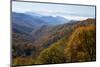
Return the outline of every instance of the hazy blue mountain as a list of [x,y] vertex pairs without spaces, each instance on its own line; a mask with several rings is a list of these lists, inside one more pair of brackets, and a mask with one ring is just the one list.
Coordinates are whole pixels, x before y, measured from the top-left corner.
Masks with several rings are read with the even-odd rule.
[[46,16],[35,13],[29,12],[24,13],[20,13],[12,12],[12,22],[13,26],[11,27],[13,27],[13,31],[19,33],[19,32],[22,33],[31,33],[29,32],[34,31],[40,28],[44,25],[50,26],[54,25],[65,24],[63,23],[67,22],[69,21],[64,18],[59,16],[54,17],[52,16]]
[[44,24],[46,22],[44,22],[40,19],[37,17],[33,17],[33,16],[22,13],[12,13],[12,22],[15,23],[25,26],[34,28],[32,27],[38,27]]
[[14,23],[12,23],[12,28],[13,32],[23,34],[27,34],[31,32],[31,31],[35,29],[28,27]]
[[35,29],[40,27],[45,24],[46,24],[46,23],[37,17],[35,17],[22,13],[17,13],[13,12],[12,15],[12,25],[13,23],[12,27],[14,28],[12,28],[14,32],[20,33],[18,32],[23,33],[28,33]]
[[35,13],[28,12],[26,13],[17,13],[13,12],[12,15],[12,22],[15,23],[29,27],[33,27],[34,26],[38,27],[42,25],[53,25],[62,24],[66,22],[67,24],[68,20],[63,17],[57,16],[56,17],[50,16],[46,16]]
[[36,17],[41,17],[43,15],[37,14],[39,13],[29,12],[25,12],[25,14],[30,15]]
[[42,20],[43,21],[48,25],[48,24],[51,25],[55,25],[67,23],[69,20],[68,20],[63,17],[59,16],[55,16],[55,17],[51,15],[51,16],[42,15],[32,12],[26,12],[27,15],[32,15],[30,16],[35,17]]
[[66,22],[67,22],[69,21],[64,18],[59,16],[54,17],[50,16],[42,16],[41,19],[46,22],[52,25],[56,25],[63,24]]

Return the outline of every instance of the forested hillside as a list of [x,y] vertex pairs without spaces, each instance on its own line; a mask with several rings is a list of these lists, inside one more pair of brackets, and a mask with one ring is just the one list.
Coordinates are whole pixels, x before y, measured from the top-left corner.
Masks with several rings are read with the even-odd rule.
[[[17,22],[13,22],[14,26],[12,28],[12,58],[13,56],[12,63],[14,65],[19,65],[36,64],[44,64],[57,63],[61,63],[74,62],[95,61],[96,59],[96,24],[95,19],[88,18],[88,19],[80,21],[66,21],[67,23],[52,25],[53,24],[48,24],[48,25],[43,22],[43,20],[40,21],[44,24],[42,24],[38,26],[34,27],[35,23],[33,26],[26,26],[31,24],[25,22],[24,26],[18,24],[19,21],[17,20]],[[12,21],[15,21],[16,19],[15,17],[15,20]],[[24,19],[20,20],[23,21],[23,20]],[[17,17],[18,18],[19,14]],[[63,19],[65,22],[64,18]],[[36,18],[35,20],[37,21]],[[22,13],[21,15],[23,15]],[[26,16],[25,14],[24,16]]]

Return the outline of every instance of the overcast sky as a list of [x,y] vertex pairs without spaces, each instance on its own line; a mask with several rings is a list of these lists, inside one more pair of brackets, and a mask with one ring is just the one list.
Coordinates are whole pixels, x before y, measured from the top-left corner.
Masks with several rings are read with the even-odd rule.
[[78,19],[93,18],[95,17],[95,6],[84,6],[74,5],[70,5],[56,4],[52,4],[40,3],[26,2],[12,2],[12,11],[15,12],[23,13],[28,12],[34,12],[39,14],[46,15],[59,16],[57,15],[65,17],[70,19],[72,18],[76,19],[74,18]]

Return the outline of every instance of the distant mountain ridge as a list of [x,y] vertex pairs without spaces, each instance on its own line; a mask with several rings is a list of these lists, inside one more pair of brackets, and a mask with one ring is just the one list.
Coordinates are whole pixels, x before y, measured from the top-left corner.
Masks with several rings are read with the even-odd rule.
[[[68,20],[62,17],[59,16],[53,17],[53,16],[44,16],[36,13],[29,13],[29,12],[28,13],[16,13],[16,12],[12,12],[12,24],[13,24],[13,30],[17,30],[15,32],[23,32],[23,33],[28,33],[32,31],[32,28],[34,30],[34,29],[37,29],[43,26],[43,25],[51,26],[51,25],[59,25],[59,24],[62,24],[69,21]],[[26,29],[27,31],[24,31]],[[29,31],[28,31],[29,28]],[[18,26],[18,27],[17,27]],[[18,29],[17,28],[18,28]]]
[[[46,23],[46,24],[55,24],[56,25],[56,24],[61,24],[61,23],[63,24],[63,23],[69,21],[63,17],[60,16],[55,16],[55,17],[54,16],[45,16],[45,15],[41,15],[36,13],[26,12],[26,13],[16,13],[16,12],[14,12],[12,13],[13,16],[12,16],[12,19],[13,17],[17,17],[17,18],[20,17],[19,19],[22,19],[24,17],[24,20],[25,20],[25,18],[28,18],[29,19],[29,21],[35,21],[38,20],[37,25],[40,21],[41,23]],[[58,21],[58,23],[55,22],[55,21]],[[35,23],[35,22],[32,22]],[[21,17],[22,17],[22,18]],[[33,19],[33,20],[32,20]],[[42,22],[41,21],[42,21]]]

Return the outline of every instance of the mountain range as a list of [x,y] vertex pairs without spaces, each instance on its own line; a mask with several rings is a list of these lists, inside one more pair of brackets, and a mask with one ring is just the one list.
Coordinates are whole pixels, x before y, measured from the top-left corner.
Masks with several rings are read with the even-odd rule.
[[64,36],[64,34],[67,34],[68,35],[72,33],[68,33],[73,31],[75,26],[77,27],[79,24],[79,26],[83,25],[81,26],[86,25],[95,24],[94,22],[96,21],[93,19],[89,19],[81,21],[80,19],[80,21],[76,21],[70,20],[70,21],[62,17],[58,16],[55,17],[51,16],[45,16],[35,13],[28,12],[24,13],[17,13],[13,12],[12,15],[12,27],[13,33],[20,35],[21,33],[21,36],[19,36],[26,40],[28,40],[34,44],[40,45],[47,44],[47,42],[51,42],[52,43],[57,40],[58,40]]
[[[49,56],[52,57],[51,56],[57,57],[61,55],[62,55],[62,56],[60,58],[65,55],[63,55],[61,54],[64,53],[65,48],[69,42],[70,41],[70,37],[72,36],[74,31],[80,28],[81,30],[81,27],[87,27],[86,30],[86,31],[90,30],[88,29],[91,25],[91,27],[96,25],[95,20],[96,19],[90,18],[89,18],[85,20],[76,21],[74,20],[68,20],[60,16],[46,16],[35,13],[25,12],[27,13],[17,13],[13,12],[12,15],[12,53],[13,61],[13,65],[20,65],[35,64],[35,63],[37,60],[39,56],[41,56],[42,51],[47,50],[46,52],[49,50],[51,50],[54,52],[50,52],[51,54],[47,54],[49,53],[43,53],[43,56],[46,56],[44,57],[42,57],[42,59]],[[88,33],[90,37],[91,36],[90,33]],[[27,63],[23,63],[24,60]],[[91,41],[92,39],[94,41],[95,39],[92,38]],[[77,43],[80,43],[80,40],[78,40],[79,42]],[[63,60],[66,60],[64,59],[66,58],[62,59]],[[53,54],[55,54],[56,55],[52,55]],[[66,61],[62,62],[64,63]],[[78,31],[77,33],[79,34]],[[80,30],[79,32],[81,32]],[[59,52],[60,50],[60,54]],[[59,53],[57,54],[55,53]],[[49,58],[51,59],[53,58]],[[56,59],[55,61],[57,61]],[[91,42],[90,43],[91,45]]]
[[[30,32],[34,29],[37,29],[44,25],[45,25],[49,26],[62,24],[69,21],[69,20],[66,19],[62,17],[58,16],[55,17],[51,16],[44,16],[39,14],[33,13],[28,13],[30,12],[24,13],[20,13],[12,12],[12,23],[13,31],[17,32],[21,32],[26,33],[26,34]],[[24,29],[26,30],[28,31],[24,31]],[[24,27],[24,28],[23,29],[23,27]]]

